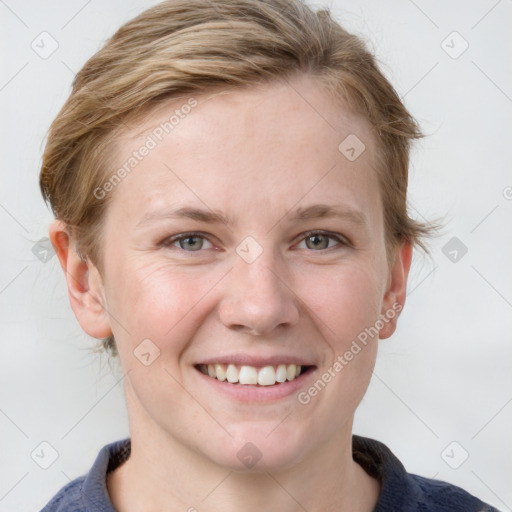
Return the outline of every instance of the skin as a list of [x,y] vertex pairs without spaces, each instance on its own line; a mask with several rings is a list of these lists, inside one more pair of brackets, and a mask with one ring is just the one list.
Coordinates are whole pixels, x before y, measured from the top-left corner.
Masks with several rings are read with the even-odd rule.
[[[198,105],[114,190],[105,220],[102,251],[105,268],[102,276],[92,264],[80,260],[62,222],[54,221],[49,234],[66,275],[71,306],[83,330],[99,339],[114,332],[122,365],[132,444],[131,458],[108,477],[108,490],[115,508],[121,512],[185,510],[245,510],[372,511],[381,485],[352,460],[351,439],[354,414],[368,386],[376,359],[378,338],[387,338],[395,331],[397,315],[306,405],[299,403],[296,392],[276,400],[250,404],[214,390],[194,366],[208,358],[232,353],[265,356],[292,354],[317,367],[304,378],[299,391],[307,390],[365,328],[371,326],[395,304],[404,305],[412,248],[407,244],[396,247],[391,263],[386,258],[382,204],[375,169],[375,142],[368,122],[326,94],[314,78],[299,75],[290,81],[197,96]],[[120,166],[154,128],[186,101],[168,99],[117,143],[113,157]],[[158,219],[138,225],[145,214],[186,206],[221,212],[232,222],[214,224],[188,218]],[[341,217],[294,218],[295,209],[318,204],[341,206],[361,212],[366,222],[363,226]],[[352,132],[366,144],[366,150],[351,163],[337,147]],[[160,350],[160,356],[146,367],[132,352],[148,337]],[[260,257],[248,264],[235,250],[247,236],[252,236],[263,250]],[[255,467],[244,468],[236,454],[249,441],[263,455]],[[161,244],[167,237],[197,230],[205,236],[183,246]],[[320,249],[305,240],[309,230],[330,231],[347,241],[319,237]]]

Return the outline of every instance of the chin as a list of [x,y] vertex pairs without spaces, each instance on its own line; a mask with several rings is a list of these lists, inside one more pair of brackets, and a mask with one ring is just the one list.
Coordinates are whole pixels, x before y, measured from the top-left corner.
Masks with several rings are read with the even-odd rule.
[[239,472],[249,472],[276,471],[288,469],[296,465],[305,457],[307,444],[297,435],[297,431],[293,432],[289,429],[282,429],[278,432],[279,427],[274,431],[265,424],[265,428],[258,426],[240,428],[232,438],[217,443],[212,440],[211,446],[204,450],[205,455],[213,462],[218,465]]

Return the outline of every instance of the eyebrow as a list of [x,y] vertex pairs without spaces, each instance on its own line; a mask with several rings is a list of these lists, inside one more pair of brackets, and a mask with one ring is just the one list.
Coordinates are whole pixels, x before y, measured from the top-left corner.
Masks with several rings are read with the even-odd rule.
[[295,213],[291,218],[293,220],[307,220],[317,218],[343,218],[357,226],[364,227],[368,224],[365,214],[361,211],[345,206],[336,206],[330,205],[318,204],[303,208],[298,208]]
[[[319,218],[340,218],[344,219],[358,227],[368,227],[367,219],[363,212],[346,206],[337,206],[321,204],[317,204],[306,207],[300,207],[293,213],[290,212],[284,215],[278,223],[285,218],[288,217],[290,221],[299,220],[307,220]],[[219,211],[187,207],[183,207],[175,210],[166,210],[155,212],[149,212],[138,222],[137,227],[142,226],[158,220],[186,218],[210,224],[223,224],[227,225],[234,224],[233,220]]]
[[172,219],[187,218],[201,222],[212,224],[230,224],[230,219],[223,214],[222,213],[211,210],[187,207],[183,207],[175,210],[165,210],[156,212],[152,212],[145,214],[136,226],[142,226],[158,220],[167,219]]

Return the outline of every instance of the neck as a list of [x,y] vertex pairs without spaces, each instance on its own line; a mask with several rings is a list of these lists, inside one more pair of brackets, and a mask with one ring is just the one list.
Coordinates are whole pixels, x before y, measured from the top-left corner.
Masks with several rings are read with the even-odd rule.
[[130,417],[131,454],[129,459],[108,476],[107,487],[112,502],[117,512],[135,512],[139,510],[150,510],[154,512],[181,510],[192,512],[203,510],[229,512],[254,512],[266,509],[294,512],[305,510],[309,512],[346,511],[370,512],[374,509],[380,490],[380,484],[365,472],[352,458],[352,421],[348,422],[331,441],[323,446],[312,455],[287,468],[240,471],[220,466],[197,451],[177,441],[150,420],[142,421],[140,415]]

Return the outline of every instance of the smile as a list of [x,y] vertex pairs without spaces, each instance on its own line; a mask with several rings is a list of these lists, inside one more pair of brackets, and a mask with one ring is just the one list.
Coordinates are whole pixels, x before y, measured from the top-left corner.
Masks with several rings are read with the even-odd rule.
[[200,372],[218,381],[241,385],[248,385],[271,386],[293,380],[306,371],[310,367],[293,364],[281,364],[273,366],[256,367],[245,365],[239,366],[232,364],[201,364],[196,366]]

